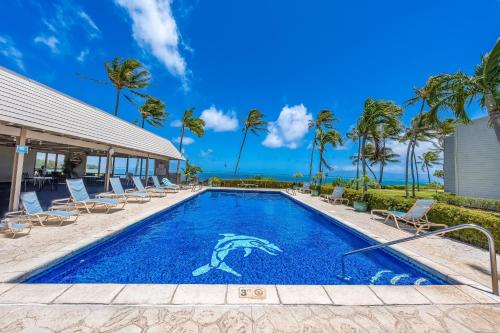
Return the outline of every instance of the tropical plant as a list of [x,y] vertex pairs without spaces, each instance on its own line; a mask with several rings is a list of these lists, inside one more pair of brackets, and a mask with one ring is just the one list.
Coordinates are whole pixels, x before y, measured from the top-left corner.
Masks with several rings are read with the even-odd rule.
[[[186,109],[181,120],[181,134],[179,140],[179,150],[182,154],[184,136],[185,134],[185,130],[187,129],[193,133],[198,137],[202,137],[204,134],[205,121],[203,119],[199,118],[193,116],[194,108]],[[180,161],[177,162],[176,174],[179,174]]]
[[442,179],[444,178],[444,170],[440,169],[436,170],[435,170],[433,174],[436,177]]
[[187,181],[194,179],[198,174],[203,172],[202,168],[198,166],[191,164],[187,159],[186,162],[186,167],[182,169],[183,172],[185,176]]
[[444,142],[445,138],[455,132],[456,120],[449,118],[442,121],[439,121],[433,125],[433,130],[435,133],[436,141],[433,141],[434,150],[440,152],[444,152]]
[[460,72],[452,74],[439,75],[439,89],[442,95],[435,108],[444,107],[451,109],[459,119],[468,121],[467,113],[465,109],[469,104],[475,100],[479,100],[480,105],[488,110],[490,124],[494,129],[498,142],[500,142],[500,37],[490,52],[482,57],[480,63],[476,66],[474,74],[470,76]]
[[294,187],[296,185],[299,185],[299,179],[302,179],[304,177],[302,173],[295,173],[291,176],[295,179],[294,183]]
[[433,151],[428,151],[424,153],[423,152],[422,156],[419,156],[419,160],[421,161],[421,167],[422,171],[427,172],[428,177],[428,181],[429,185],[431,183],[430,172],[430,168],[431,168],[436,165],[441,165],[440,159],[438,153]]
[[236,176],[239,170],[239,165],[244,145],[246,141],[247,135],[249,131],[257,136],[259,132],[267,132],[267,123],[264,119],[264,115],[257,109],[253,109],[249,111],[244,122],[244,126],[242,130],[243,134],[243,139],[239,151],[235,168],[234,175]]
[[[346,137],[351,140],[354,144],[356,144],[358,148],[357,153],[357,155],[355,159],[351,157],[356,165],[356,178],[359,178],[359,171],[361,156],[361,137],[359,134],[358,127],[359,129],[359,122],[357,125],[352,127],[350,132],[346,133]],[[359,189],[359,185],[360,184],[356,183],[356,189]]]
[[333,112],[327,109],[325,109],[320,111],[315,120],[311,120],[309,123],[309,129],[314,129],[314,137],[312,142],[309,171],[309,180],[312,176],[312,168],[314,156],[314,152],[316,147],[317,141],[318,131],[322,130],[331,129],[333,128],[333,124],[338,120],[334,116]]
[[[402,113],[402,108],[394,103],[389,101],[379,100],[375,100],[368,98],[365,102],[363,112],[358,123],[358,131],[361,138],[361,151],[362,173],[363,177],[367,175],[367,166],[366,145],[369,139],[377,137],[378,133],[377,132],[381,126],[398,127],[399,119]],[[367,190],[367,185],[365,181],[364,185],[364,189]]]
[[[369,166],[373,167],[374,165],[379,164],[379,171],[378,182],[381,186],[383,183],[384,169],[388,164],[393,163],[399,163],[399,154],[394,153],[391,147],[386,147],[384,142],[384,145],[373,146],[373,149],[371,153],[368,150],[367,155],[369,162]],[[367,147],[371,148],[371,146],[367,146]]]
[[[334,129],[330,129],[326,131],[319,129],[316,138],[319,155],[319,172],[322,173],[323,171],[323,166],[330,170],[332,169],[325,159],[324,154],[326,151],[326,147],[329,145],[334,148],[338,147],[338,146],[343,144],[343,139],[341,135],[338,131]],[[321,186],[321,181],[320,184]]]
[[141,116],[141,128],[144,128],[145,122],[149,124],[154,127],[162,126],[165,119],[168,115],[165,111],[165,107],[164,103],[160,100],[151,96],[147,95],[146,100],[142,106],[140,106],[129,96],[125,95],[126,99],[137,108]]
[[116,96],[114,113],[115,117],[118,113],[121,92],[125,89],[128,89],[131,93],[143,96],[145,96],[137,91],[137,89],[146,88],[149,84],[151,77],[149,71],[145,69],[142,63],[135,59],[123,59],[120,57],[116,57],[112,60],[105,63],[105,68],[109,79],[116,89]]

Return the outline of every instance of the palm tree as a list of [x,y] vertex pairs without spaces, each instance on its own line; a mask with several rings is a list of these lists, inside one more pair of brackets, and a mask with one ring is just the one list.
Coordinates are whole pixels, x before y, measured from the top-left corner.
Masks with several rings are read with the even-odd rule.
[[235,168],[234,175],[236,176],[239,170],[239,165],[243,149],[245,144],[248,131],[256,135],[260,132],[267,131],[267,122],[263,120],[265,116],[257,109],[253,109],[249,111],[249,112],[244,122],[244,126],[242,130],[243,134],[243,139],[240,147],[238,156]]
[[480,63],[476,66],[475,73],[471,76],[458,72],[454,74],[446,74],[438,76],[440,83],[439,88],[443,95],[436,106],[450,108],[460,120],[468,120],[467,114],[465,108],[474,100],[479,99],[480,105],[488,110],[490,123],[496,133],[497,141],[500,142],[500,39],[497,40],[493,48],[488,54],[483,56]]
[[430,171],[429,169],[436,165],[441,165],[440,159],[438,153],[434,151],[428,151],[424,153],[423,152],[422,156],[419,156],[419,160],[421,161],[421,165],[422,171],[427,172],[428,178],[428,183],[431,184]]
[[388,147],[384,145],[372,146],[374,145],[367,145],[368,150],[366,153],[368,158],[370,162],[369,166],[373,166],[377,164],[379,165],[379,173],[378,182],[381,186],[383,182],[384,168],[390,163],[399,163],[399,155],[393,152],[392,148]]
[[337,121],[333,114],[333,112],[327,109],[324,109],[319,112],[316,119],[309,122],[309,128],[314,130],[314,137],[312,143],[312,147],[310,159],[309,178],[310,180],[312,176],[312,167],[313,163],[314,153],[316,147],[318,131],[320,130],[331,129],[333,128],[333,123]]
[[151,78],[149,71],[145,69],[142,63],[134,59],[123,59],[119,57],[115,57],[112,61],[105,63],[105,68],[109,79],[116,89],[116,97],[114,113],[115,117],[118,113],[120,96],[123,89],[127,89],[132,93],[142,95],[135,90],[147,87]]
[[[181,134],[179,140],[179,151],[182,153],[184,135],[186,129],[190,130],[193,133],[198,137],[202,137],[204,134],[205,121],[199,118],[193,117],[194,107],[189,109],[185,110],[181,120]],[[178,161],[176,171],[177,177],[179,177],[180,160]]]
[[[333,129],[328,130],[324,131],[320,129],[318,135],[316,135],[317,144],[319,153],[319,173],[322,173],[322,167],[323,165],[330,169],[331,168],[323,157],[326,150],[327,144],[335,148],[343,144],[343,139],[341,135],[337,130]],[[321,184],[321,178],[320,180],[320,186]]]
[[142,106],[138,106],[136,102],[129,96],[125,95],[126,99],[137,108],[141,116],[141,128],[144,128],[146,122],[152,126],[157,127],[162,126],[165,119],[168,115],[165,111],[165,105],[162,101],[158,99],[148,95],[146,100]]
[[[402,108],[394,103],[389,101],[379,100],[375,100],[368,98],[365,102],[363,112],[359,120],[358,127],[361,138],[361,151],[362,173],[363,177],[366,178],[367,172],[366,144],[369,138],[374,138],[378,135],[377,132],[381,126],[387,126],[396,127],[399,120],[398,119],[402,113]],[[365,181],[364,186],[364,190],[367,191],[367,185]]]
[[[358,126],[359,128],[358,123],[357,125],[352,127],[350,132],[347,133],[346,136],[348,139],[352,140],[352,142],[358,146],[357,157],[357,158],[353,160],[356,165],[356,179],[360,178],[359,177],[359,169],[361,150],[361,136],[359,135]],[[360,183],[356,182],[356,190],[360,189],[359,188],[359,184]]]
[[202,168],[198,166],[194,165],[189,162],[189,160],[186,160],[186,167],[182,169],[185,176],[187,180],[190,180],[197,177],[198,174],[203,172]]

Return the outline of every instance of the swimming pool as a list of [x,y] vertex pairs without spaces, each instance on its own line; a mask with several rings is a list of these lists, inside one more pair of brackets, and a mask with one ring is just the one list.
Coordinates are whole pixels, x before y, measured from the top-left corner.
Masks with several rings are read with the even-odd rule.
[[345,271],[342,275],[341,255],[345,252],[370,245],[367,240],[338,222],[280,193],[246,191],[208,190],[180,204],[149,217],[106,240],[82,250],[24,281],[28,283],[96,283],[249,284],[387,284],[399,285],[420,284],[445,284],[445,282],[422,269],[383,250],[378,250],[349,257],[346,261]]

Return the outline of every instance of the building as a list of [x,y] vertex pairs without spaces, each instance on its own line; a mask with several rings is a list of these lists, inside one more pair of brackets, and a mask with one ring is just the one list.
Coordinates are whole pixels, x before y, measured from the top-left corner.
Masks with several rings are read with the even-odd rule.
[[457,124],[455,133],[445,139],[444,146],[444,187],[445,191],[468,197],[487,198],[500,199],[500,144],[497,140],[493,128],[488,126],[488,116],[474,120],[468,124]]
[[41,170],[45,174],[62,174],[66,177],[86,177],[101,182],[101,189],[107,190],[109,177],[114,175],[123,176],[128,172],[146,179],[150,175],[158,171],[166,174],[171,160],[183,160],[183,157],[170,141],[110,114],[4,68],[0,66],[0,183],[7,191],[9,200],[8,211],[18,209],[20,192],[28,179],[33,180],[35,173]]

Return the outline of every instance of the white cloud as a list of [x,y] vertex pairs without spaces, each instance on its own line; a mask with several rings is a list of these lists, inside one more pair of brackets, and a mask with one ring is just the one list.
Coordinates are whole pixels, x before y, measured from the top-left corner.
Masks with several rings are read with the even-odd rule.
[[80,9],[77,14],[82,20],[86,25],[88,28],[87,30],[90,38],[95,38],[100,36],[101,32],[97,25],[95,23],[89,15],[84,11]]
[[59,49],[58,47],[59,41],[54,35],[46,37],[41,35],[36,37],[35,36],[34,42],[36,43],[40,43],[45,45],[50,49],[52,53],[59,53]]
[[212,149],[208,149],[205,151],[206,150],[201,150],[200,153],[200,155],[204,158],[210,157],[212,155],[213,151]]
[[221,110],[217,110],[213,104],[211,107],[207,109],[202,112],[200,118],[205,121],[205,126],[207,129],[211,129],[216,132],[235,131],[238,127],[238,120],[235,113],[231,112],[226,114]]
[[[193,143],[194,143],[195,140],[193,138],[189,137],[184,137],[183,140],[183,145],[189,145]],[[180,141],[181,137],[177,137],[172,140],[176,143],[180,143]]]
[[[406,158],[406,154],[408,146],[408,142],[401,142],[394,140],[389,140],[386,145],[386,147],[391,148],[393,152],[400,155],[399,158],[403,162]],[[419,142],[415,149],[415,153],[417,157],[428,151],[435,149],[434,143],[438,141],[426,141],[424,142]]]
[[132,29],[134,38],[140,46],[153,54],[167,69],[171,73],[180,77],[183,82],[184,89],[188,89],[186,62],[179,52],[179,34],[176,22],[172,12],[171,4],[172,0],[114,0],[118,5],[126,9],[132,20]]
[[15,65],[20,69],[24,71],[25,69],[24,63],[23,60],[23,55],[21,51],[15,47],[14,43],[10,37],[8,36],[0,36],[0,54],[14,62]]
[[89,49],[85,49],[81,51],[79,55],[76,59],[76,60],[80,62],[84,62],[89,53]]
[[173,120],[170,124],[171,127],[181,127],[182,125],[182,121],[180,120]]
[[308,125],[309,121],[312,120],[312,115],[307,112],[307,108],[302,104],[289,107],[287,106],[283,107],[276,122],[270,122],[268,128],[269,132],[262,144],[267,147],[272,148],[286,147],[292,149],[297,148],[308,131],[309,130]]

